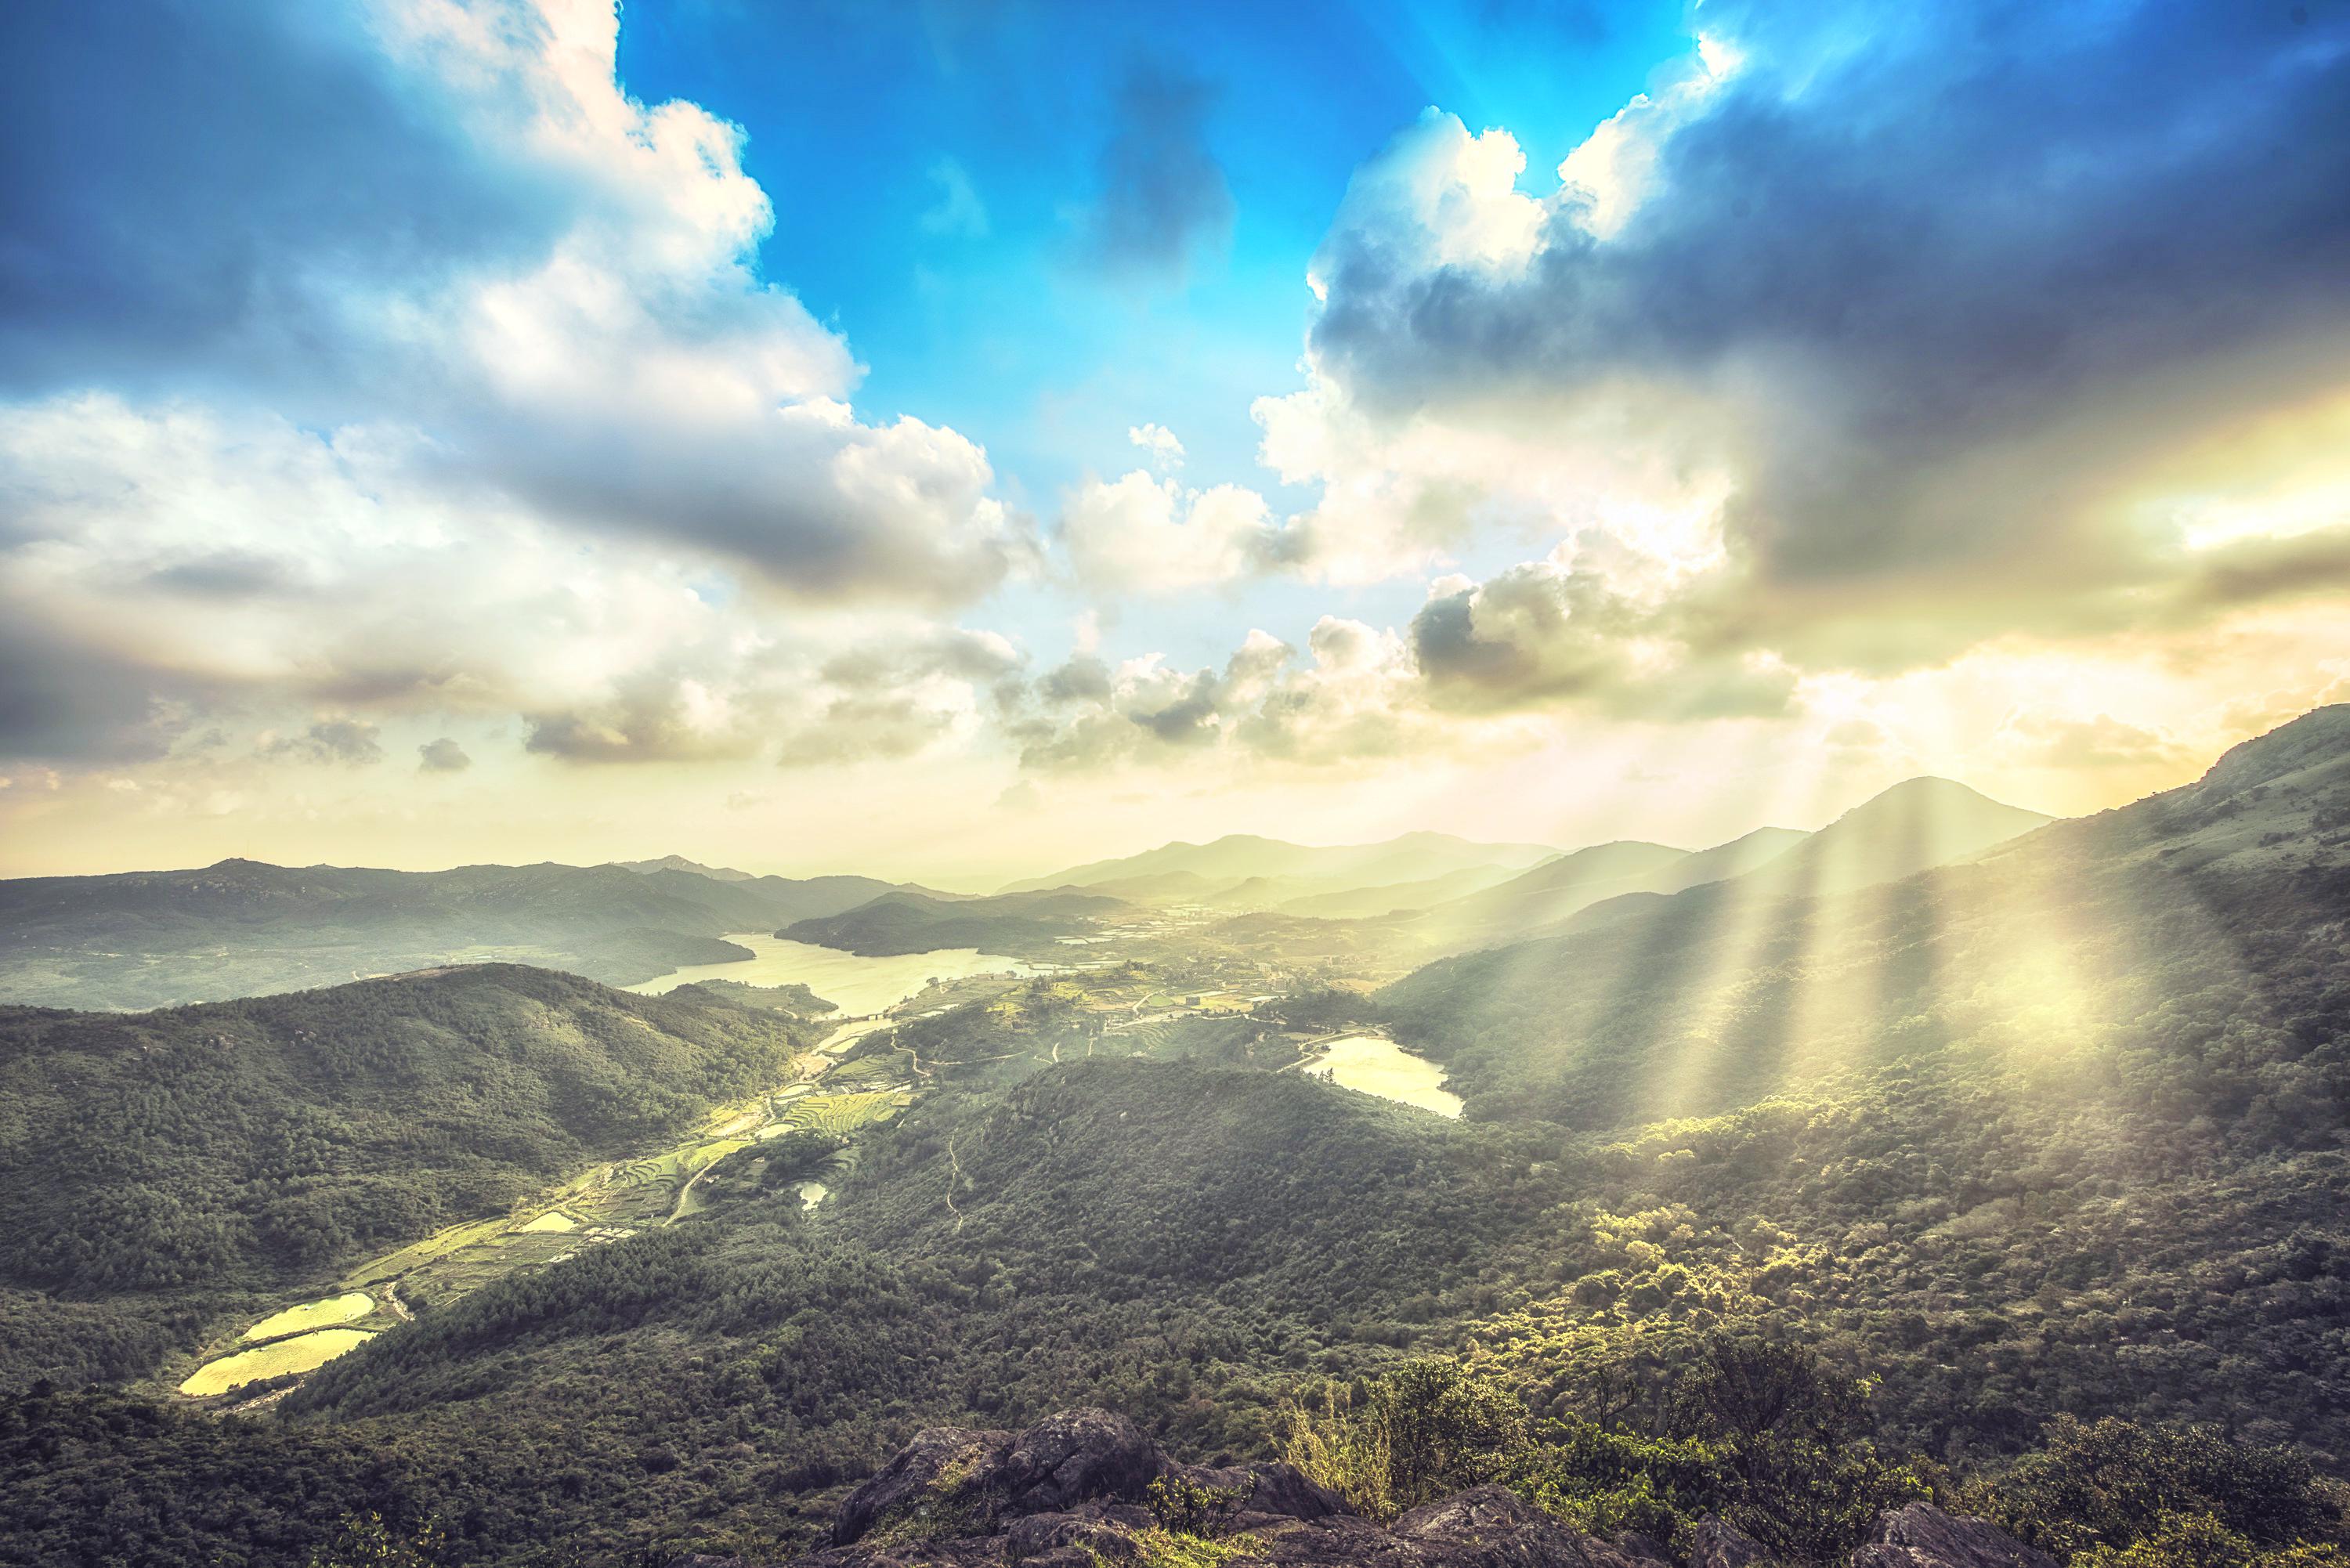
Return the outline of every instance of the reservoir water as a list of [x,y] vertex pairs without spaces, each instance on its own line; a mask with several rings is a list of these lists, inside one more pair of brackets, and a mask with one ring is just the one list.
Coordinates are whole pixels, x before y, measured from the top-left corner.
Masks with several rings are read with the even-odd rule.
[[1462,1099],[1442,1087],[1443,1072],[1436,1064],[1406,1051],[1389,1038],[1372,1034],[1349,1034],[1326,1042],[1320,1055],[1306,1064],[1303,1071],[1330,1079],[1344,1087],[1383,1097],[1455,1119],[1462,1116]]
[[1025,975],[1042,971],[1024,961],[968,949],[941,950],[915,954],[864,957],[833,949],[783,940],[765,932],[730,935],[726,940],[754,950],[754,959],[723,963],[689,966],[627,989],[644,994],[660,994],[685,984],[712,980],[729,980],[766,988],[804,982],[819,997],[836,1002],[844,1015],[878,1013],[919,993],[931,978],[947,979],[1005,972]]

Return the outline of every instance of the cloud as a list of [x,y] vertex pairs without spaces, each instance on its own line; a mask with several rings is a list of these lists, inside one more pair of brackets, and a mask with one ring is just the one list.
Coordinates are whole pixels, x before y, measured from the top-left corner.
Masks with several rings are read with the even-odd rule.
[[206,717],[226,715],[276,730],[285,756],[315,754],[308,726],[321,711],[369,724],[525,718],[526,750],[574,762],[665,761],[760,756],[794,736],[846,756],[855,745],[821,736],[835,701],[899,680],[923,689],[931,710],[980,714],[988,687],[1021,659],[1003,637],[856,602],[780,614],[756,578],[629,536],[577,534],[494,494],[451,494],[418,468],[411,443],[344,431],[323,434],[265,414],[229,419],[201,406],[151,410],[97,395],[0,408],[0,508],[16,537],[0,550],[0,757],[79,767],[155,759],[199,744]]
[[1415,662],[1433,703],[1470,711],[1537,710],[1582,703],[1627,718],[1677,719],[1778,715],[1789,711],[1795,689],[1794,673],[1774,660],[1726,659],[1692,650],[1676,605],[1646,605],[1613,590],[1604,576],[1557,557],[1509,569],[1482,584],[1440,583],[1410,624]]
[[1154,467],[1163,474],[1180,467],[1186,455],[1181,441],[1163,425],[1150,423],[1137,427],[1130,427],[1128,433],[1129,442],[1149,453]]
[[443,736],[419,745],[417,749],[420,756],[419,772],[430,774],[452,774],[464,772],[472,767],[473,760],[454,738]]
[[1202,249],[1220,247],[1229,235],[1235,207],[1222,168],[1206,144],[1206,119],[1216,94],[1208,83],[1139,62],[1128,69],[1115,100],[1110,130],[1100,154],[1097,171],[1099,192],[1088,216],[1087,245],[1097,263],[1110,273],[1181,277]]
[[1262,630],[1252,631],[1223,664],[1182,671],[1156,653],[1113,662],[1088,649],[1032,677],[998,682],[999,723],[1030,769],[1070,772],[1209,753],[1312,766],[1492,742],[1539,743],[1573,720],[1681,724],[1711,721],[1794,718],[1803,709],[1798,672],[1773,657],[1721,652],[1695,636],[1707,623],[1669,596],[1643,599],[1619,593],[1565,545],[1547,559],[1506,569],[1482,583],[1460,575],[1436,579],[1424,604],[1401,632],[1329,614],[1315,621],[1302,650]]
[[918,219],[922,231],[931,234],[963,238],[984,238],[990,231],[990,215],[962,162],[951,157],[942,157],[931,164],[927,176],[936,190],[936,200]]
[[1168,594],[1225,582],[1259,571],[1285,547],[1280,529],[1261,494],[1230,483],[1195,491],[1137,469],[1112,482],[1088,478],[1066,499],[1061,524],[1064,540],[1079,576],[1098,590],[1115,593]]
[[384,758],[379,726],[347,715],[319,719],[296,734],[286,735],[265,731],[260,738],[259,749],[264,756],[313,763],[332,763],[353,766],[373,765]]
[[[2337,580],[2349,530],[2339,506],[2291,550],[2198,538],[2191,504],[2247,448],[2182,478],[2172,460],[2260,417],[2282,419],[2342,394],[2350,341],[2350,14],[2184,2],[2077,11],[1708,5],[1699,49],[1562,161],[1555,193],[1522,190],[1520,144],[1431,109],[1358,172],[1315,262],[1306,389],[1258,404],[1267,458],[1287,481],[1325,487],[1284,558],[1338,580],[1427,569],[1466,539],[1502,530],[1582,541],[1584,566],[1619,596],[1680,597],[1682,632],[1724,657],[1769,653],[1806,668],[1888,671],[1932,663],[2009,631],[2074,637],[2195,618]],[[2312,493],[2341,495],[2340,442]],[[2265,495],[2266,527],[2310,507]]]
[[2065,770],[2157,767],[2179,763],[2188,757],[2189,751],[2170,737],[2150,728],[2131,724],[2102,713],[2086,721],[2020,711],[2011,714],[2002,727],[2002,738],[2027,764]]
[[1030,526],[995,499],[985,453],[958,433],[910,419],[868,425],[847,402],[861,373],[846,344],[756,270],[757,246],[774,223],[770,198],[741,168],[741,132],[691,103],[641,104],[614,77],[619,18],[610,0],[491,0],[468,7],[384,0],[355,10],[261,3],[193,26],[140,12],[109,28],[83,13],[9,14],[13,92],[1,95],[13,159],[0,251],[0,356],[20,398],[111,386],[142,407],[259,408],[355,441],[400,441],[415,479],[453,498],[494,494],[557,524],[725,556],[782,594],[945,606],[973,599],[1034,560]]

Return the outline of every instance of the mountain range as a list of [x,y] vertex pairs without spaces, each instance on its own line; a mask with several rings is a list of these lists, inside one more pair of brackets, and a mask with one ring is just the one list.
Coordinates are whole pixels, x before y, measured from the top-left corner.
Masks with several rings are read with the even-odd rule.
[[[1176,919],[1049,888],[959,904],[889,891],[870,919],[1133,921],[1157,934],[1090,969],[952,982],[821,1051],[812,997],[691,986],[651,999],[525,968],[478,966],[134,1017],[18,1008],[0,1014],[0,1194],[15,1220],[0,1265],[0,1561],[311,1563],[396,1531],[450,1563],[810,1559],[840,1567],[1046,1551],[1000,1504],[943,1484],[874,1534],[834,1527],[851,1494],[944,1431],[1013,1436],[1071,1407],[1107,1407],[1212,1469],[1286,1456],[1375,1519],[1440,1484],[1494,1487],[1492,1519],[1564,1521],[1628,1561],[1711,1568],[1709,1521],[1731,1523],[1772,1560],[1923,1568],[1925,1557],[1865,1555],[1885,1516],[1918,1504],[1980,1513],[2068,1568],[2222,1562],[2246,1568],[2324,1563],[2346,1534],[2328,1480],[2350,1449],[2350,1170],[2341,1153],[2350,1113],[2350,708],[2324,708],[2227,753],[2197,783],[2090,817],[2044,824],[1939,783],[1900,786],[1814,835],[1702,852],[1609,845],[1549,883],[1534,933],[1438,959],[1380,988],[1267,981],[1288,940],[1351,924],[1252,913],[1258,946],[1235,953],[1213,912]],[[260,1314],[359,1285],[374,1335],[319,1366],[194,1401],[171,1392]],[[1334,1035],[1408,1044],[1466,1104],[1452,1120],[1309,1075]],[[1145,1562],[1243,1561],[1205,1499],[1147,1494],[1113,1521]],[[653,1219],[523,1237],[522,1219],[579,1205],[582,1182]],[[1675,875],[1732,874],[1558,909],[1595,888]],[[1435,1550],[1401,1526],[1364,1551]],[[2234,1555],[2178,1556],[2182,1531]],[[658,1145],[694,1137],[691,1168]]]
[[652,979],[680,966],[746,958],[747,950],[720,939],[842,912],[897,886],[864,877],[731,877],[670,867],[478,866],[430,873],[328,867],[284,867],[234,858],[198,870],[0,880],[0,1000],[91,1007],[139,1008],[293,990],[453,961],[502,959],[562,968],[619,985]]

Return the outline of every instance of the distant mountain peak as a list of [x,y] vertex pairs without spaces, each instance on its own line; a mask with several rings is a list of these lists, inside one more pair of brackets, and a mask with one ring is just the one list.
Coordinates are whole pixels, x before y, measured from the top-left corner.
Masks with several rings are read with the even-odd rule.
[[655,859],[610,862],[620,868],[641,874],[671,871],[689,873],[722,882],[751,881],[757,879],[751,874],[730,867],[712,867],[673,854]]

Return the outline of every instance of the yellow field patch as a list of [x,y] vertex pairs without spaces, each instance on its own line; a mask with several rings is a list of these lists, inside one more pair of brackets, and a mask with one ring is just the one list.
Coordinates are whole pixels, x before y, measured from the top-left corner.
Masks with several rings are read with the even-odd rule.
[[288,1307],[250,1326],[241,1337],[245,1340],[265,1340],[353,1321],[365,1316],[375,1305],[373,1298],[364,1292],[354,1292]]
[[311,1370],[361,1345],[377,1335],[366,1331],[328,1327],[244,1351],[206,1364],[178,1386],[182,1394],[197,1397],[219,1394],[260,1379]]
[[525,1233],[569,1232],[577,1229],[578,1221],[558,1210],[541,1214],[518,1229]]

